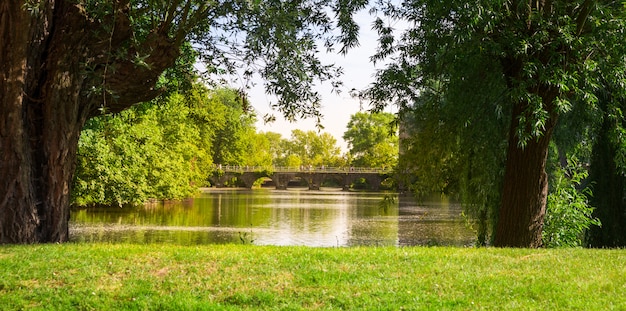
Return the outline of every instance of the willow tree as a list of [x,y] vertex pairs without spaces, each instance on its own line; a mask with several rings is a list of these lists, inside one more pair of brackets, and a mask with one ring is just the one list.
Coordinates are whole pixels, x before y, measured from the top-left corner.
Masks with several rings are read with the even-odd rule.
[[[508,114],[507,120],[505,157],[497,221],[494,242],[495,246],[536,247],[541,246],[541,235],[548,191],[546,164],[551,137],[560,116],[569,112],[573,100],[584,101],[591,110],[595,105],[595,91],[602,63],[612,62],[614,66],[624,66],[623,38],[625,13],[624,3],[612,1],[577,0],[573,1],[541,1],[485,0],[474,2],[417,0],[387,6],[381,1],[382,13],[393,20],[402,20],[407,27],[398,38],[394,36],[393,29],[379,19],[375,25],[380,35],[380,48],[374,59],[379,61],[390,58],[391,62],[387,68],[379,72],[377,81],[365,94],[380,107],[392,101],[404,107],[414,105],[433,111],[432,106],[436,106],[443,113],[460,113],[456,116],[448,114],[441,117],[464,132],[477,132],[473,127],[479,122],[491,122],[502,113]],[[499,128],[487,135],[499,136]],[[432,88],[433,80],[438,87]],[[423,94],[429,94],[425,101]]]
[[156,85],[162,73],[175,64],[185,43],[189,42],[197,51],[211,73],[218,74],[237,69],[237,64],[250,65],[243,68],[246,74],[257,71],[265,78],[267,91],[279,95],[275,107],[289,117],[318,116],[319,95],[310,90],[315,81],[333,80],[340,74],[336,67],[323,64],[318,60],[316,42],[324,41],[328,49],[338,45],[344,51],[356,44],[357,27],[352,20],[352,13],[364,5],[363,1],[322,1],[172,0],[8,0],[0,2],[0,149],[0,243],[64,242],[68,240],[69,200],[79,134],[86,120],[99,114],[120,112],[138,102],[149,101],[163,91]]

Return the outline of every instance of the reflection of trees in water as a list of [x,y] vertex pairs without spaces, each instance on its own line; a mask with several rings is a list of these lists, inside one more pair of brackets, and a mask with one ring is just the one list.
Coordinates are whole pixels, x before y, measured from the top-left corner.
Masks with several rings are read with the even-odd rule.
[[472,232],[466,228],[460,213],[460,207],[441,199],[425,201],[418,203],[412,198],[390,194],[361,192],[323,191],[280,191],[260,190],[228,190],[212,191],[185,202],[156,203],[138,207],[79,209],[73,211],[71,220],[74,240],[144,243],[173,243],[186,245],[205,244],[241,243],[240,232],[251,234],[255,244],[330,246],[385,245],[470,245],[474,239]]
[[362,197],[357,199],[356,205],[357,207],[351,217],[347,244],[353,246],[358,245],[381,246],[393,246],[397,245],[398,237],[398,207],[397,194],[385,194],[380,197],[373,198],[369,197]]
[[410,196],[400,196],[399,200],[398,219],[398,245],[403,246],[423,245],[434,246],[444,245],[463,246],[475,244],[475,234],[466,224],[461,214],[462,210],[460,204],[450,201],[446,198],[438,196],[431,197],[424,200],[417,200]]

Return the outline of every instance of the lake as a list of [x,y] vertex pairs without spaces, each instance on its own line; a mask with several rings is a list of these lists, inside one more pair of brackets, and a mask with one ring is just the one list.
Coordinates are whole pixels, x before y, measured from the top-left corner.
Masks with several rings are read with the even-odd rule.
[[438,196],[422,201],[417,201],[410,196],[377,192],[351,192],[329,189],[318,191],[301,190],[239,189],[208,189],[194,198],[178,202],[155,203],[136,207],[81,208],[72,210],[70,222],[71,241],[84,242],[170,243],[186,245],[237,243],[260,245],[299,245],[321,247],[376,245],[383,246],[439,245],[469,246],[475,242],[475,235],[467,226],[462,216],[460,205]]

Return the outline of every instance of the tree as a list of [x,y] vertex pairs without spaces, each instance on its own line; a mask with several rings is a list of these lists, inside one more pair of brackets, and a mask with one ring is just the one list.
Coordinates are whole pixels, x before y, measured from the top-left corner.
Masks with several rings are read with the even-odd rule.
[[282,144],[283,154],[282,159],[278,162],[290,167],[299,162],[300,165],[317,167],[322,166],[339,166],[343,163],[340,154],[340,148],[336,145],[337,141],[330,133],[323,133],[319,134],[314,131],[305,131],[297,130],[292,130],[292,135],[290,140],[284,140]]
[[209,100],[213,102],[212,106],[222,107],[223,121],[215,125],[216,131],[212,148],[213,162],[217,164],[234,165],[245,165],[251,145],[250,137],[256,133],[254,125],[256,121],[256,116],[245,108],[250,106],[245,98],[241,98],[236,90],[222,89],[212,93]]
[[273,165],[278,165],[277,161],[282,155],[282,151],[281,146],[283,143],[283,139],[281,134],[279,133],[269,131],[267,132],[262,132],[258,134],[263,136],[267,143],[267,151],[269,154]]
[[74,203],[78,205],[107,204],[106,205],[140,204],[149,199],[179,199],[193,194],[208,172],[201,168],[206,168],[210,161],[200,138],[203,134],[195,124],[186,121],[191,111],[184,103],[182,95],[173,94],[161,105],[146,103],[125,111],[115,116],[102,116],[88,121],[79,141],[77,167],[72,195]]
[[[181,0],[175,1],[129,0],[57,0],[43,1],[10,0],[0,3],[0,116],[0,176],[0,243],[64,242],[68,240],[69,199],[80,131],[87,120],[99,114],[120,112],[139,102],[149,101],[163,92],[156,84],[164,70],[173,66],[186,42],[197,48],[209,71],[217,73],[235,69],[238,60],[252,70],[256,68],[266,80],[266,90],[279,96],[275,107],[289,117],[319,116],[319,95],[310,89],[317,80],[334,80],[340,72],[333,67],[322,64],[316,57],[316,40],[324,40],[328,48],[339,44],[343,51],[355,45],[358,28],[352,20],[352,13],[365,5],[365,1],[244,1],[240,0],[210,1]],[[339,31],[335,31],[331,14],[335,14]]]
[[[549,145],[559,117],[571,111],[572,101],[579,100],[592,109],[595,105],[594,93],[603,63],[610,63],[613,67],[624,68],[623,47],[624,13],[624,5],[616,2],[583,0],[577,1],[482,1],[470,4],[463,1],[433,1],[425,0],[387,6],[380,10],[392,18],[407,21],[410,26],[397,41],[391,28],[378,19],[375,26],[380,35],[380,48],[374,59],[379,61],[393,56],[394,61],[377,74],[377,81],[364,95],[380,108],[393,100],[403,108],[413,104],[432,111],[432,106],[437,106],[449,123],[458,129],[464,124],[468,132],[475,133],[470,127],[482,122],[496,124],[498,120],[490,120],[495,113],[501,119],[503,113],[507,114],[505,159],[494,246],[540,247],[548,189],[546,166]],[[500,137],[499,126],[494,131],[485,134]],[[424,92],[429,94],[426,101],[420,99]],[[458,118],[447,112],[462,112]]]
[[268,137],[263,133],[252,132],[245,137],[246,143],[248,147],[245,151],[244,157],[244,161],[242,165],[249,166],[255,166],[267,168],[272,167],[273,161],[271,143]]
[[352,116],[347,126],[347,130],[342,137],[348,144],[353,166],[372,167],[383,167],[392,168],[397,164],[398,146],[398,137],[395,128],[395,116],[390,113],[372,113],[358,112]]

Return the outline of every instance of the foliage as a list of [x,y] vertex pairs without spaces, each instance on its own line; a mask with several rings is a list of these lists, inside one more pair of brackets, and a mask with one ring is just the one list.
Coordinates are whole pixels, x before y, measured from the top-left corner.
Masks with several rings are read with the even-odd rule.
[[[437,89],[438,85],[433,85],[430,92],[424,92],[415,106],[406,109],[401,113],[400,130],[400,153],[398,167],[403,184],[419,197],[427,197],[433,194],[440,194],[461,199],[464,209],[464,213],[476,231],[479,245],[485,245],[491,240],[500,200],[506,144],[505,133],[506,121],[500,117],[496,109],[491,110],[479,100],[471,101],[470,109],[463,109],[447,104],[448,98],[455,95],[451,92],[443,94],[442,90]],[[482,109],[482,115],[473,116],[470,111],[474,109]],[[465,97],[473,97],[470,93]],[[487,96],[484,92],[481,96]]]
[[[255,132],[249,136],[250,146],[246,153],[246,160],[244,165],[251,166],[257,166],[269,168],[275,165],[282,165],[285,161],[281,158],[283,155],[282,145],[284,144],[283,139],[281,134],[273,132]],[[300,165],[299,161],[298,163],[291,165],[284,165],[289,166],[296,167]]]
[[185,95],[174,93],[162,101],[141,104],[114,116],[104,116],[90,120],[81,135],[77,169],[74,183],[73,200],[76,205],[142,203],[149,199],[179,199],[192,195],[198,187],[205,184],[216,158],[220,160],[231,156],[234,165],[243,165],[251,148],[254,117],[241,110],[236,91],[225,89],[210,91],[197,85]]
[[[534,199],[545,195],[545,156],[530,158],[523,155],[547,153],[549,140],[559,117],[571,113],[574,101],[592,111],[597,103],[595,94],[602,76],[609,72],[621,73],[625,66],[623,40],[625,9],[622,3],[602,1],[568,1],[530,2],[485,0],[470,4],[462,1],[437,1],[423,0],[398,3],[378,1],[380,16],[373,26],[379,32],[379,49],[372,59],[376,61],[392,60],[377,75],[377,81],[361,95],[371,100],[376,110],[391,103],[399,105],[401,113],[414,114],[422,144],[414,154],[421,169],[434,173],[430,176],[420,173],[417,183],[448,189],[455,181],[459,182],[463,201],[472,216],[500,220],[501,238],[497,245],[524,246],[536,245],[541,226],[534,225],[530,219],[542,219],[543,199]],[[391,24],[398,21],[408,25],[396,36]],[[427,153],[424,162],[417,159],[419,152]],[[442,174],[436,172],[440,167],[448,168]],[[622,93],[626,90],[623,83],[617,92]],[[433,150],[424,142],[435,142]],[[520,164],[529,165],[529,170],[519,168]],[[515,171],[522,169],[524,176]]]
[[215,132],[213,141],[212,156],[214,163],[228,165],[244,165],[251,161],[248,156],[256,149],[252,149],[253,139],[256,132],[254,125],[256,121],[256,116],[248,110],[250,106],[246,98],[242,97],[238,92],[228,89],[220,89],[209,96],[209,105],[222,108],[220,112],[223,116],[222,122],[213,124]]
[[592,310],[623,309],[626,305],[623,289],[626,284],[626,273],[623,262],[626,250],[552,249],[531,250],[523,249],[421,247],[380,247],[324,248],[235,245],[190,246],[73,243],[63,245],[47,244],[43,245],[5,246],[0,249],[0,305],[6,310],[38,309],[61,310],[80,309],[115,310],[153,309],[172,310],[366,310],[370,309],[455,310],[479,309],[496,310]]
[[330,133],[317,133],[311,130],[305,131],[297,130],[292,130],[292,134],[289,140],[283,139],[281,143],[282,155],[276,161],[277,166],[286,166],[297,167],[301,165],[317,167],[324,166],[341,166],[345,165],[340,155],[340,148],[336,145],[337,141]]
[[348,143],[350,156],[352,166],[365,167],[384,167],[391,168],[395,167],[397,163],[398,143],[397,131],[395,125],[395,117],[393,114],[380,112],[374,113],[358,112],[351,116],[347,129],[343,136],[344,140]]
[[168,99],[168,105],[149,107],[143,105],[114,117],[108,116],[97,118],[90,121],[83,132],[79,145],[79,156],[73,191],[74,201],[76,205],[141,203],[150,198],[161,199],[170,198],[174,199],[189,196],[195,192],[193,185],[202,181],[200,168],[203,161],[210,161],[196,143],[201,133],[191,125],[183,122],[189,112],[184,106],[180,95],[174,95]]
[[290,154],[285,157],[281,159],[277,159],[276,163],[280,166],[289,167],[299,167],[303,165],[302,159],[297,155],[294,154]]
[[[444,86],[435,89],[458,93],[455,101],[448,101],[452,105],[466,104],[470,106],[472,101],[485,103],[492,98],[490,106],[501,111],[513,102],[529,101],[529,110],[515,131],[523,145],[529,139],[541,136],[550,113],[547,109],[550,103],[538,97],[536,86],[542,85],[557,87],[554,108],[563,114],[570,111],[572,97],[592,104],[596,98],[594,94],[602,70],[608,70],[602,64],[607,62],[620,68],[624,66],[622,57],[625,48],[616,45],[621,38],[624,14],[624,7],[614,2],[570,1],[554,1],[529,5],[516,1],[480,1],[471,6],[461,1],[435,1],[423,0],[397,5],[380,3],[382,12],[390,18],[410,22],[419,22],[418,26],[408,27],[399,38],[393,38],[393,29],[379,18],[374,25],[380,36],[378,53],[372,58],[379,62],[394,55],[397,59],[377,74],[377,83],[365,93],[380,108],[392,102],[404,107],[414,105],[423,90],[432,90],[433,81]],[[517,69],[519,76],[511,76]]]
[[543,242],[545,247],[566,247],[583,246],[585,232],[592,226],[601,226],[600,221],[596,218],[592,217],[593,207],[589,206],[588,201],[588,197],[592,196],[592,192],[590,188],[578,189],[581,185],[582,181],[589,176],[585,169],[579,166],[575,159],[568,161],[569,166],[555,171],[552,176],[551,190],[548,199],[543,234]]
[[248,135],[245,137],[241,137],[246,141],[248,148],[242,152],[244,152],[243,166],[250,166],[263,167],[270,168],[273,163],[273,158],[272,156],[273,152],[271,144],[270,137],[264,133],[259,133],[255,131],[248,131]]
[[209,55],[202,55],[211,61],[209,65],[218,64],[218,68],[228,68],[241,60],[245,75],[249,75],[255,70],[261,74],[267,92],[278,96],[278,100],[273,106],[291,120],[302,117],[313,117],[319,119],[320,95],[312,89],[316,83],[330,81],[334,88],[342,85],[338,78],[342,71],[332,65],[323,64],[318,58],[318,43],[322,41],[327,51],[334,51],[337,45],[344,54],[348,49],[357,45],[358,26],[352,19],[352,14],[366,6],[368,0],[344,1],[325,0],[319,1],[241,1],[237,0],[216,4],[216,11],[222,16],[210,17],[207,26],[217,29],[224,29],[229,35],[213,30],[210,36],[205,36],[197,42],[204,47],[203,51],[210,51]]
[[[357,45],[358,26],[352,19],[353,13],[365,7],[367,1],[336,1],[332,0],[312,1],[251,1],[231,0],[212,2],[191,0],[169,2],[146,0],[120,2],[111,0],[103,1],[79,0],[76,4],[86,18],[94,22],[95,33],[109,40],[108,48],[98,52],[103,54],[88,61],[89,75],[97,78],[119,69],[129,62],[138,67],[154,70],[152,62],[158,60],[168,64],[159,70],[174,67],[165,74],[174,74],[178,77],[191,74],[189,67],[195,65],[196,60],[201,61],[205,68],[204,76],[212,83],[220,84],[226,74],[234,74],[238,69],[246,80],[255,73],[260,74],[264,81],[266,91],[279,97],[274,107],[290,119],[301,117],[319,117],[320,95],[312,89],[315,83],[330,81],[335,88],[341,85],[339,78],[341,70],[333,65],[323,64],[317,55],[320,41],[329,52],[339,48],[342,53]],[[111,100],[120,95],[119,86],[104,82],[95,86],[91,91],[97,97],[103,93],[110,97],[103,108],[115,112],[129,107]],[[184,87],[185,79],[166,80],[179,82],[175,87]],[[158,53],[153,52],[156,44],[163,50]],[[104,61],[108,62],[108,67],[100,65]],[[163,53],[168,59],[160,59]],[[154,97],[159,92],[150,92]]]
[[[599,105],[599,111],[595,113],[595,119],[600,123],[589,140],[590,164],[590,173],[589,180],[594,183],[594,196],[589,200],[595,208],[593,216],[598,218],[602,223],[602,227],[592,227],[588,232],[586,242],[590,247],[626,247],[626,202],[625,198],[626,188],[626,176],[624,172],[624,155],[626,145],[623,144],[623,137],[625,120],[622,112],[626,106],[626,94],[618,92],[612,83],[606,83],[598,93]],[[624,83],[624,72],[614,74],[615,79],[613,83]]]

